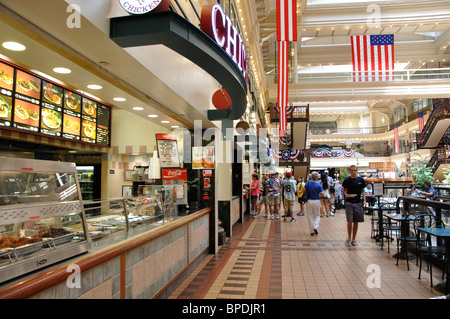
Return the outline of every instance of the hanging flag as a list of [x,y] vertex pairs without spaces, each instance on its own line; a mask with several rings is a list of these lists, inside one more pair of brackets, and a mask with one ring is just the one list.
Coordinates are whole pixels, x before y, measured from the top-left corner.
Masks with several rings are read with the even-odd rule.
[[297,17],[296,0],[277,0],[277,36],[277,41],[297,41]]
[[277,102],[279,109],[280,126],[279,127],[279,136],[283,136],[287,128],[287,117],[286,112],[288,101],[288,90],[289,70],[288,66],[289,52],[289,46],[287,41],[279,41],[278,44],[278,89]]
[[394,74],[394,34],[383,34],[380,35],[351,36],[352,57],[353,67],[353,81],[356,82],[379,81],[392,81]]
[[424,123],[423,112],[419,111],[418,114],[419,131],[419,132],[423,132],[422,131],[424,127]]
[[398,128],[398,123],[396,123],[398,122],[394,123],[394,139],[395,151],[396,153],[400,153],[399,141]]

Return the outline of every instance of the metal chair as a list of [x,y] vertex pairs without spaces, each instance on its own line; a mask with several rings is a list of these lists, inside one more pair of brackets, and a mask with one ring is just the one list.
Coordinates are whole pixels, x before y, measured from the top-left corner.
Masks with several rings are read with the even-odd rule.
[[[430,276],[430,286],[433,287],[432,270],[432,266],[431,259],[433,255],[443,258],[444,264],[442,276],[442,279],[444,279],[446,264],[447,263],[445,251],[445,246],[441,245],[435,244],[430,234],[421,233],[418,236],[416,244],[416,249],[420,262],[418,279],[421,279],[422,264],[422,260],[424,256],[428,256],[427,261],[427,270],[429,270]],[[415,227],[436,228],[445,227],[444,224],[440,218],[432,214],[422,214],[418,215],[415,221]]]
[[[393,238],[392,235],[394,231],[396,231],[400,230],[400,226],[396,223],[392,223],[391,219],[385,218],[383,216],[382,224],[383,222],[383,233],[379,235],[381,235],[381,248],[385,247],[384,246],[384,240],[385,236],[388,240],[387,239],[388,245],[388,254],[390,251],[390,241],[394,239]],[[383,214],[385,210],[387,212],[392,212],[392,208],[396,208],[394,203],[385,203],[380,206]],[[377,217],[378,223],[379,224],[380,223],[378,218]]]
[[[418,233],[417,229],[414,224],[414,227],[413,234],[410,233],[411,230],[409,226],[408,233],[401,236],[397,237],[397,260],[396,264],[398,267],[398,263],[400,258],[400,247],[403,245],[405,253],[405,259],[406,257],[408,272],[410,269],[409,265],[408,252],[408,244],[412,244],[416,245],[418,238]],[[416,219],[416,215],[415,215],[409,214],[411,215],[406,216],[405,223]]]

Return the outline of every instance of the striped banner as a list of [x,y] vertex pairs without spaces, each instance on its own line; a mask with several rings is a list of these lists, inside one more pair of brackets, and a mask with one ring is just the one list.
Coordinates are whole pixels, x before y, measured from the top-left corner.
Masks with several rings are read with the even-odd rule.
[[277,0],[277,41],[297,41],[297,19],[296,0]]
[[419,131],[419,132],[423,132],[422,131],[424,127],[424,123],[423,112],[421,111],[419,111],[418,114]]
[[398,122],[394,123],[394,139],[395,151],[396,153],[400,153],[399,139],[398,126]]
[[278,87],[277,102],[279,109],[280,126],[279,127],[279,136],[284,136],[287,129],[287,115],[288,93],[289,70],[288,66],[289,58],[289,43],[286,41],[278,41]]

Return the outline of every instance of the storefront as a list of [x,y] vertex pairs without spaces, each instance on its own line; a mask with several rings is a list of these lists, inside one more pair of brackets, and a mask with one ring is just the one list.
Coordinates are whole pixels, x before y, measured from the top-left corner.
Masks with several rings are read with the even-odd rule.
[[[75,298],[91,298],[108,286],[107,298],[156,297],[185,270],[204,255],[218,251],[218,219],[224,223],[229,237],[232,231],[232,191],[231,162],[214,160],[215,152],[224,153],[230,144],[224,136],[221,145],[206,130],[227,127],[246,110],[247,102],[246,56],[244,48],[231,55],[214,40],[173,12],[160,12],[152,17],[131,16],[107,0],[97,7],[89,4],[82,8],[53,0],[48,0],[47,7],[53,7],[48,13],[41,4],[1,3],[0,24],[2,28],[0,41],[5,41],[5,34],[24,46],[24,51],[1,50],[0,134],[5,143],[29,145],[28,149],[18,147],[12,152],[2,152],[2,156],[29,158],[17,161],[15,168],[1,166],[1,172],[18,182],[26,181],[16,192],[18,197],[25,196],[25,201],[4,203],[3,214],[19,205],[28,213],[13,223],[2,220],[2,230],[16,240],[26,237],[37,239],[29,244],[35,251],[5,245],[1,253],[0,298],[13,298],[37,296]],[[139,21],[145,17],[146,23],[159,25],[162,19],[197,37],[200,42],[193,42],[181,33],[165,37],[170,30],[161,30],[150,37],[152,43],[142,44],[142,50],[129,42],[137,28],[126,26],[128,45],[118,45],[124,38],[120,24]],[[113,267],[116,271],[94,285],[84,285],[78,290],[67,289],[66,282],[72,273],[65,271],[72,265],[79,266],[84,276]],[[236,103],[218,110],[211,103],[212,94],[222,87]],[[59,203],[64,198],[69,199],[73,207],[45,217],[37,209],[50,210],[55,200]],[[40,230],[56,229],[62,232],[42,240]],[[195,138],[195,119],[200,119],[200,144]],[[218,17],[227,18],[219,7],[214,7],[212,12]],[[43,196],[41,202],[29,201],[30,196]],[[153,63],[166,64],[159,74]],[[55,192],[48,192],[50,183],[58,185]],[[120,33],[111,32],[104,18],[111,19],[111,29]],[[150,50],[152,59],[140,60]],[[11,197],[11,191],[4,190],[2,196]],[[34,231],[31,237],[24,233],[25,229]],[[22,268],[14,267],[13,263],[28,265]],[[49,160],[58,161],[54,168]],[[181,129],[182,135],[172,134]],[[63,174],[68,181],[59,180]],[[138,252],[146,250],[145,257]],[[191,158],[182,157],[188,152]],[[151,278],[144,282],[138,279]]]

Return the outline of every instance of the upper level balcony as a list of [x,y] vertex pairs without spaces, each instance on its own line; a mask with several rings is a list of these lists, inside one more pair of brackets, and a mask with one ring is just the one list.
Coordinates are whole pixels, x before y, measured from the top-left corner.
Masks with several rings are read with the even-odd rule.
[[[436,69],[406,69],[394,71],[394,81],[370,81],[354,82],[352,75],[352,70],[336,71],[328,70],[321,72],[305,71],[290,75],[289,93],[288,91],[289,102],[294,103],[329,102],[338,101],[378,100],[385,99],[401,100],[429,98],[446,98],[450,89],[450,68],[440,68]],[[275,75],[274,82],[269,87],[269,102],[276,103],[277,97],[277,84]]]
[[[297,73],[297,79],[294,78],[293,83],[297,82],[298,83],[324,83],[347,82],[354,82],[353,73],[352,71],[344,71],[308,72],[306,71]],[[412,69],[396,70],[394,73],[394,81],[406,81],[431,80],[450,79],[450,68],[435,68],[433,69]],[[362,72],[362,82],[369,82],[369,75],[372,75],[372,71],[365,73]]]

